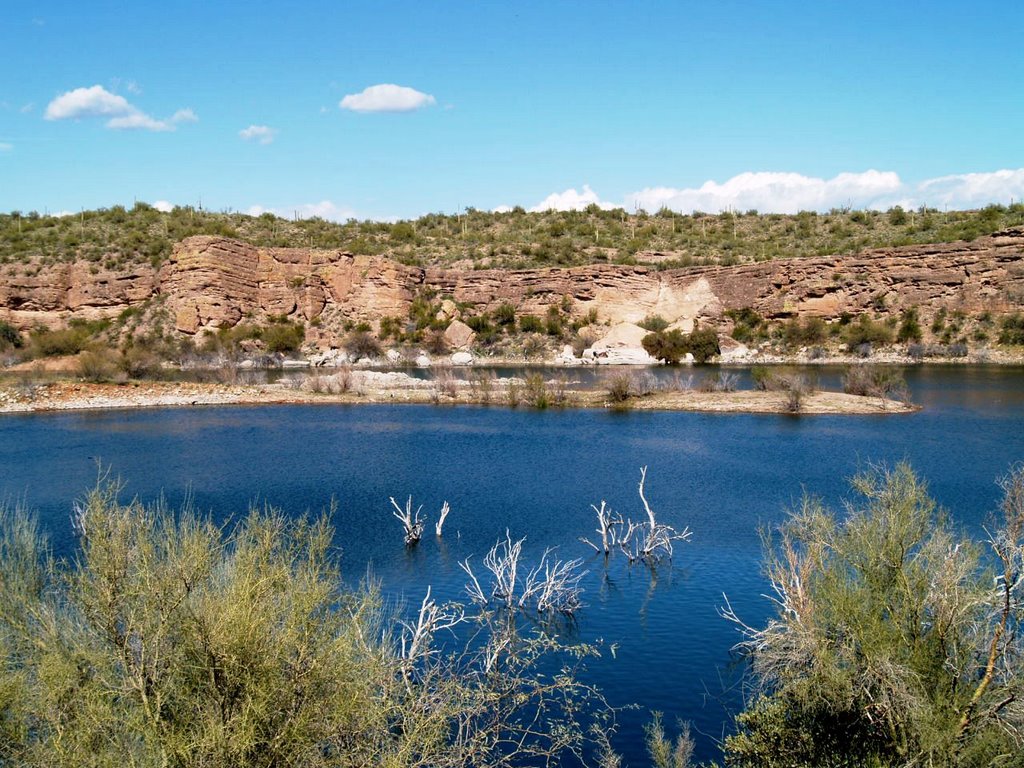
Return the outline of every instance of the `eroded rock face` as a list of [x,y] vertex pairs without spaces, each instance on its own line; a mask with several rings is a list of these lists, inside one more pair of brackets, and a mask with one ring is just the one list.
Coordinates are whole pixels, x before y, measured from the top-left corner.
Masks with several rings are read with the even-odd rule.
[[260,248],[230,238],[202,236],[182,240],[159,272],[145,265],[114,273],[90,262],[49,265],[7,265],[0,267],[0,317],[25,328],[38,323],[57,326],[72,316],[107,317],[154,297],[164,297],[177,330],[187,333],[232,326],[248,317],[257,323],[278,315],[323,326],[309,331],[309,339],[327,347],[336,341],[344,322],[377,324],[385,316],[408,318],[410,304],[420,290],[429,289],[479,313],[510,302],[519,314],[543,315],[548,307],[568,305],[577,317],[596,310],[600,322],[634,324],[653,313],[684,330],[707,324],[727,333],[731,327],[725,312],[749,307],[765,317],[816,316],[831,320],[847,313],[894,314],[918,305],[923,321],[942,308],[970,313],[990,312],[995,315],[1024,309],[1024,227],[968,242],[882,249],[841,257],[803,258],[727,267],[705,267],[660,271],[645,267],[597,265],[564,269],[506,270],[461,270],[408,267],[380,256],[361,256],[335,250]]

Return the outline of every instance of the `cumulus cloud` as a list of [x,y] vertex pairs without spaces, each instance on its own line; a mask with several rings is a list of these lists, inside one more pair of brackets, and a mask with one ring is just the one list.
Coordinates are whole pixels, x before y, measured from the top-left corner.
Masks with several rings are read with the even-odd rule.
[[261,205],[252,205],[245,212],[252,216],[258,216],[264,213],[271,213],[284,218],[292,218],[297,216],[301,219],[307,219],[315,217],[337,222],[344,222],[352,218],[357,218],[356,213],[352,208],[337,204],[329,200],[292,206],[278,207],[265,207]]
[[278,132],[277,130],[264,125],[252,125],[238,132],[239,136],[246,141],[254,141],[262,145],[267,145],[272,143]]
[[48,104],[44,115],[47,120],[77,119],[81,118],[125,115],[135,110],[124,97],[110,92],[98,84],[88,88],[77,88],[60,95]]
[[934,207],[947,206],[951,208],[971,208],[982,207],[993,202],[1008,203],[1011,199],[1018,202],[1024,199],[1024,168],[1012,170],[1001,170],[985,173],[973,173],[943,176],[928,180],[918,185],[916,192],[920,201]]
[[904,186],[897,173],[869,170],[862,173],[842,173],[829,180],[795,173],[767,172],[744,172],[720,184],[710,180],[697,188],[648,187],[626,197],[627,208],[639,207],[652,212],[663,207],[678,211],[690,212],[696,210],[715,212],[728,209],[745,210],[754,209],[765,212],[795,213],[801,210],[827,210],[834,207],[850,206],[857,207],[888,207],[888,202],[905,194]]
[[[895,172],[873,170],[841,173],[828,179],[783,172],[745,172],[720,183],[710,179],[699,187],[679,188],[666,186],[645,188],[627,195],[621,206],[628,210],[641,209],[653,212],[665,207],[678,212],[706,211],[715,213],[726,210],[744,211],[753,209],[766,213],[794,213],[804,210],[826,211],[836,208],[844,208],[885,210],[895,205],[911,208],[923,206],[962,209],[977,208],[990,204],[1024,200],[1024,168],[1014,170],[948,175],[913,183],[905,182]],[[580,210],[593,203],[607,209],[615,206],[602,200],[589,186],[584,185],[582,193],[572,189],[550,195],[530,210]]]
[[512,211],[514,207],[507,205],[500,205],[494,208],[490,212],[499,214],[504,213],[508,213]]
[[589,185],[584,184],[580,193],[574,188],[568,189],[560,193],[553,193],[536,205],[529,209],[532,212],[541,212],[550,210],[563,211],[584,209],[590,205],[595,204],[606,210],[617,206],[600,200],[599,196],[593,191]]
[[174,210],[174,205],[168,201],[164,200],[157,200],[152,207],[156,210],[163,213],[169,213]]
[[124,97],[108,91],[99,84],[88,88],[84,87],[74,89],[58,96],[48,104],[43,117],[50,121],[72,119],[107,118],[106,127],[113,129],[139,129],[155,131],[173,131],[179,123],[198,122],[198,117],[192,109],[180,109],[167,119],[156,119],[130,103]]
[[363,113],[384,112],[408,112],[435,105],[436,101],[434,96],[416,90],[412,88],[393,84],[380,84],[367,87],[361,93],[345,95],[338,105],[342,109]]

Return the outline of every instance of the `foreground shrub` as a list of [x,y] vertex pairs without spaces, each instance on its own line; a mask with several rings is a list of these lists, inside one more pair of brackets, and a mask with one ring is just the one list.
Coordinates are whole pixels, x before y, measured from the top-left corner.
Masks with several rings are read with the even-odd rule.
[[738,623],[746,638],[742,645],[761,693],[738,718],[739,732],[725,740],[727,764],[741,766],[965,766],[1020,765],[1024,710],[1014,704],[1024,682],[1024,648],[1018,635],[1024,615],[1024,588],[1018,575],[1024,563],[1024,468],[1018,466],[1002,483],[1005,494],[989,545],[997,576],[994,582],[977,545],[958,536],[910,468],[902,463],[894,469],[873,469],[852,480],[858,499],[840,516],[829,511],[819,500],[807,497],[773,537],[765,538],[767,576],[775,591],[777,611],[762,629],[745,625],[727,606],[725,615]]
[[[594,691],[578,682],[572,667],[594,650],[583,646],[564,649],[549,637],[508,631],[505,614],[487,609],[472,617],[479,633],[473,653],[448,652],[433,641],[436,628],[468,620],[461,607],[436,605],[427,594],[418,622],[399,626],[385,611],[374,587],[351,590],[343,588],[328,518],[291,520],[272,510],[254,511],[226,530],[186,510],[180,514],[117,500],[117,487],[102,485],[77,506],[74,519],[80,547],[74,560],[54,560],[34,523],[23,514],[0,509],[0,764],[60,768],[76,766],[291,766],[349,768],[373,766],[458,768],[559,763],[558,756],[586,746],[603,709]],[[541,673],[561,667],[553,678]]]

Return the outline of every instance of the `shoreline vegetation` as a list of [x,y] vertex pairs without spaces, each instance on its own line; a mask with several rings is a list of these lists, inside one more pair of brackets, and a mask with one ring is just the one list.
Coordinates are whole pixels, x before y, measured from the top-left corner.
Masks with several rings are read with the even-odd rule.
[[572,408],[730,413],[825,414],[905,414],[920,410],[896,390],[856,393],[819,390],[801,385],[799,390],[784,386],[736,392],[728,372],[695,388],[691,386],[659,391],[639,385],[640,377],[614,373],[602,386],[583,388],[559,378],[546,379],[540,374],[529,374],[525,377],[498,378],[489,372],[466,379],[456,379],[447,368],[431,379],[415,379],[404,373],[343,370],[330,375],[312,375],[299,382],[260,384],[232,384],[206,382],[131,381],[118,383],[58,379],[44,382],[23,381],[0,383],[0,414],[84,410],[105,410],[166,407],[233,405],[340,404],[352,405],[385,404],[486,406],[540,410]]

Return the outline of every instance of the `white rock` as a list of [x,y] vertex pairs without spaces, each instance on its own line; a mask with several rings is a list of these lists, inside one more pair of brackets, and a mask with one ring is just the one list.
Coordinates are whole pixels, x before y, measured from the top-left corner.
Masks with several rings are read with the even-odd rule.
[[281,363],[282,368],[287,369],[308,368],[311,364],[309,360],[301,359],[284,359]]
[[473,362],[473,357],[469,352],[461,351],[452,354],[450,358],[452,365],[471,365]]
[[422,352],[415,357],[415,363],[417,367],[425,368],[431,366],[431,360],[429,356]]
[[396,364],[402,361],[403,357],[402,353],[398,350],[393,348],[387,350],[386,355],[388,362],[392,364]]
[[308,362],[315,367],[335,367],[343,365],[349,362],[349,358],[347,354],[344,350],[330,349],[310,357]]

